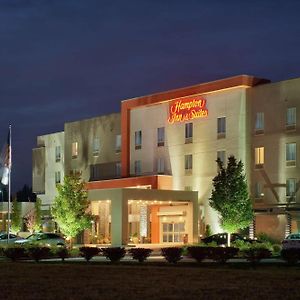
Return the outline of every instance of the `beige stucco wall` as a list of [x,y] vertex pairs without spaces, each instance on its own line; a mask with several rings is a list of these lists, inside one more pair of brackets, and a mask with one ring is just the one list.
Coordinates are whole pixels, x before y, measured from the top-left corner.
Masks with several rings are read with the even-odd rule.
[[[65,123],[65,171],[68,175],[72,170],[81,171],[82,173],[82,178],[86,181],[90,181],[90,165],[101,164],[101,170],[102,174],[114,179],[115,175],[116,163],[120,161],[120,152],[116,153],[116,135],[120,135],[120,113],[107,115],[75,122]],[[98,156],[93,156],[93,142],[94,138],[99,138],[100,142],[100,151]],[[72,159],[72,142],[78,142],[78,158]]]
[[[43,205],[48,205],[52,203],[57,193],[55,179],[55,172],[61,172],[61,179],[63,182],[64,172],[64,132],[55,133],[41,136],[37,137],[37,144],[40,148],[33,149],[33,192],[36,192],[38,197],[41,198]],[[61,146],[61,160],[58,162],[56,162],[55,151],[56,146]],[[42,180],[44,183],[44,193],[40,193],[40,187]],[[42,175],[37,171],[44,167],[44,181]],[[39,183],[38,186],[35,182]],[[43,155],[39,154],[43,152]]]
[[[208,200],[211,194],[211,187],[212,179],[216,174],[217,170],[216,161],[218,150],[225,150],[228,157],[231,154],[242,160],[247,169],[249,165],[249,148],[250,143],[247,131],[248,125],[246,121],[247,108],[246,101],[246,93],[244,88],[237,88],[211,93],[206,95],[202,95],[207,101],[208,117],[206,118],[193,120],[193,143],[189,144],[185,144],[185,123],[167,124],[168,115],[169,101],[155,105],[142,107],[131,110],[130,139],[130,166],[131,174],[134,174],[134,160],[142,160],[142,173],[155,173],[155,163],[159,156],[164,155],[167,168],[167,172],[173,174],[173,190],[184,190],[187,186],[191,187],[193,191],[198,191],[198,203],[204,206],[205,223],[210,224],[215,232],[220,231],[217,214],[212,211],[208,204]],[[217,118],[226,116],[226,138],[220,139],[217,138]],[[184,158],[186,154],[193,154],[193,168],[192,175],[185,176],[184,163]],[[165,147],[157,147],[157,128],[165,126]],[[134,146],[134,132],[142,129],[142,149],[136,150]]]

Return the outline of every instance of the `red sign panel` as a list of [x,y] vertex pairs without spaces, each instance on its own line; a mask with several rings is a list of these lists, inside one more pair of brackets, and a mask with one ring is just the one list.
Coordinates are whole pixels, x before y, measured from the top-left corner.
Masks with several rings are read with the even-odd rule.
[[206,117],[208,116],[208,111],[206,107],[206,99],[205,99],[200,96],[196,97],[179,100],[175,100],[171,102],[169,108],[169,112],[168,123],[173,124],[177,122],[183,122]]

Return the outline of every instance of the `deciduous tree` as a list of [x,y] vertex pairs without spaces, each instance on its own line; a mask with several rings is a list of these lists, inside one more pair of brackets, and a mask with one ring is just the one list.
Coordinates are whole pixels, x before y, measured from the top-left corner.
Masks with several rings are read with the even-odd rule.
[[230,234],[236,232],[237,230],[245,228],[249,226],[253,219],[253,214],[252,203],[249,197],[246,179],[243,170],[243,164],[241,161],[237,161],[234,156],[229,156],[227,167],[225,167],[221,160],[217,160],[219,170],[217,175],[213,178],[213,189],[209,203],[211,207],[215,209],[219,213],[221,226],[228,234],[228,245],[230,245]]

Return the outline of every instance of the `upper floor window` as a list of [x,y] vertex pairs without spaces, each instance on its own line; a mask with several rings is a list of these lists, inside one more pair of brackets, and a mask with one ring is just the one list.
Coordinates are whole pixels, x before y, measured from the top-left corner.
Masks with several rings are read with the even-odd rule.
[[219,159],[223,164],[224,166],[226,163],[226,151],[222,150],[218,151],[217,152],[217,159]]
[[140,175],[141,173],[141,162],[142,161],[138,160],[134,162],[134,169],[135,175]]
[[73,142],[72,145],[72,158],[77,158],[78,154],[78,142]]
[[264,113],[262,112],[258,112],[256,113],[255,128],[255,132],[256,134],[260,134],[264,132]]
[[101,179],[100,178],[100,164],[96,164],[94,165],[90,165],[90,180],[92,181]]
[[218,138],[222,138],[226,137],[226,117],[220,117],[218,118],[217,119],[217,134]]
[[287,201],[294,201],[297,199],[295,198],[296,192],[296,179],[294,178],[290,178],[286,180],[286,197],[288,197]]
[[264,147],[256,147],[255,150],[255,167],[258,168],[262,167],[264,164]]
[[263,197],[264,195],[262,191],[262,184],[260,182],[256,182],[254,188],[255,189],[254,192],[254,197],[257,199],[259,199]]
[[185,126],[185,143],[192,143],[193,141],[193,123],[186,123]]
[[185,174],[188,175],[192,173],[193,163],[193,158],[192,154],[187,154],[189,155],[185,155]]
[[159,174],[163,174],[164,172],[165,167],[164,163],[164,159],[163,157],[159,157],[157,161],[157,173]]
[[135,149],[141,149],[142,147],[142,131],[140,130],[138,131],[136,131],[135,134]]
[[121,151],[121,135],[116,135],[116,142],[115,147],[116,153],[122,152]]
[[60,171],[56,171],[58,172],[55,172],[55,184],[57,184],[61,183],[61,175]]
[[116,172],[116,176],[119,177],[121,176],[121,162],[116,162],[116,170],[115,168]]
[[60,146],[56,146],[55,149],[55,161],[57,162],[61,161],[61,147]]
[[289,107],[291,108],[287,108],[286,115],[286,128],[287,130],[291,130],[296,128],[296,107]]
[[164,146],[165,138],[165,128],[163,127],[159,127],[161,128],[157,128],[157,146]]
[[100,139],[98,138],[94,138],[93,143],[93,156],[98,156],[100,151]]
[[289,166],[295,166],[296,164],[296,143],[287,143],[286,146],[286,165]]

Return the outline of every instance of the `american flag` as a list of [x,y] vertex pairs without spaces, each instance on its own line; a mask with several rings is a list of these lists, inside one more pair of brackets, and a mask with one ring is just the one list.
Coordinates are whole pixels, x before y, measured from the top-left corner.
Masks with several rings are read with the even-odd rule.
[[2,177],[1,182],[3,185],[8,185],[9,179],[9,175],[11,168],[11,131],[9,127],[9,130],[6,144],[4,145],[1,156],[2,173]]

